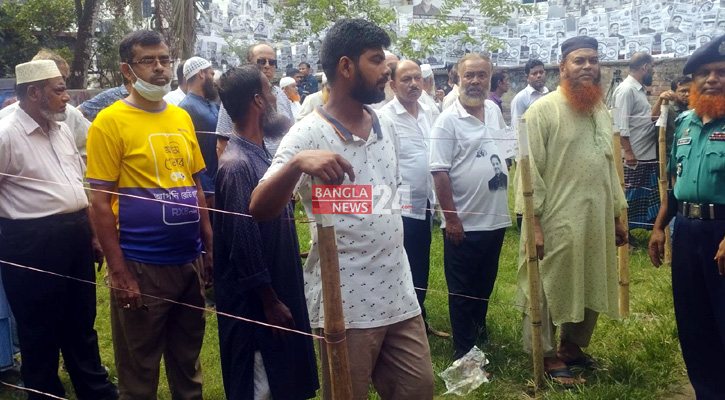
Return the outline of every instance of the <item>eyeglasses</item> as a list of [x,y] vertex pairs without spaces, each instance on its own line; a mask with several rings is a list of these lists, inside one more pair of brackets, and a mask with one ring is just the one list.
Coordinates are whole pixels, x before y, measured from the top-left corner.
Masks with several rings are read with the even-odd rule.
[[267,63],[272,67],[276,68],[278,64],[276,59],[269,59],[261,57],[256,60],[257,65],[260,67],[264,67]]
[[142,58],[141,60],[130,63],[132,65],[139,64],[137,65],[142,65],[147,67],[154,66],[157,62],[161,64],[162,67],[170,67],[173,63],[173,61],[169,58]]

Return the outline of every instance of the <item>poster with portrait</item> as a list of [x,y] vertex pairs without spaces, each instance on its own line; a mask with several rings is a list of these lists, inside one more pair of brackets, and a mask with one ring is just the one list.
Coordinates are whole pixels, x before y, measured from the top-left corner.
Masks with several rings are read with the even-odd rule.
[[537,59],[545,63],[545,64],[551,61],[550,60],[552,49],[552,39],[541,37],[535,37],[529,45],[530,49],[529,55],[529,59]]
[[689,37],[688,33],[663,33],[661,39],[661,49],[660,51],[662,55],[668,55],[674,57],[686,57],[690,54]]
[[255,26],[254,30],[253,35],[255,39],[267,39],[269,36],[269,28],[268,24],[263,20],[265,19],[257,19],[254,25]]
[[297,44],[295,47],[295,65],[298,65],[303,62],[309,63],[311,64],[308,58],[308,45],[306,44]]
[[441,0],[415,0],[413,7],[413,14],[414,18],[419,19],[433,19],[440,14]]
[[711,34],[704,33],[702,34],[697,35],[695,42],[695,47],[696,49],[701,47],[705,45],[712,40],[713,36]]
[[669,20],[669,15],[663,8],[662,4],[658,3],[642,5],[637,8],[638,20],[638,32],[633,32],[633,35],[652,35],[664,32]]
[[666,30],[667,33],[675,33],[690,32],[694,30],[695,21],[699,15],[698,12],[699,7],[693,4],[675,3],[672,8],[672,12],[668,26]]
[[652,55],[653,37],[648,35],[643,35],[641,36],[635,36],[628,38],[626,38],[625,42],[624,57],[626,60],[631,59],[632,55],[637,52],[641,51]]
[[608,15],[609,29],[609,37],[616,37],[623,40],[625,37],[637,35],[637,33],[633,25],[633,11],[630,9],[611,11]]
[[297,68],[297,66],[294,62],[292,51],[292,47],[289,45],[284,45],[280,47],[278,58],[278,67],[281,71],[285,71],[293,68]]
[[511,38],[503,40],[503,48],[497,51],[498,57],[498,66],[515,66],[519,65],[520,57],[521,40],[517,38]]
[[615,61],[618,59],[620,50],[620,40],[615,37],[608,37],[602,39],[598,41],[598,53],[600,61]]
[[580,0],[566,0],[566,4],[565,6],[567,14],[571,15],[575,15],[578,16],[582,14],[582,1]]
[[608,37],[608,19],[606,14],[588,14],[578,19],[577,32],[579,36],[587,36],[594,37],[598,39]]

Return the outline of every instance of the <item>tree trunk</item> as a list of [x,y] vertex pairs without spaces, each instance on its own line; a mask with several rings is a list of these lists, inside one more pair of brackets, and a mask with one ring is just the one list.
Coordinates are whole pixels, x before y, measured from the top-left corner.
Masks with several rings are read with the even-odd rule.
[[92,41],[94,34],[94,23],[98,13],[100,0],[76,0],[76,13],[79,19],[77,22],[78,30],[73,62],[70,75],[67,80],[67,85],[69,89],[81,89],[85,88],[86,80],[91,60],[91,51]]

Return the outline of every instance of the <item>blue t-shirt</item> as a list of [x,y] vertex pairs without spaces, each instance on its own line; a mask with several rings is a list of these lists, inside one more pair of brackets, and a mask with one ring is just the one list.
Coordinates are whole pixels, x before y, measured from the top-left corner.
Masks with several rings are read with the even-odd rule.
[[84,115],[89,121],[93,121],[100,111],[108,107],[116,102],[129,96],[129,94],[124,85],[109,89],[100,93],[92,98],[82,103],[80,107]]
[[178,106],[187,111],[193,122],[202,156],[207,168],[206,172],[200,175],[203,190],[207,196],[214,194],[214,182],[218,166],[218,160],[216,152],[216,145],[217,137],[215,133],[219,115],[219,105],[209,101],[193,93],[188,92],[185,98]]

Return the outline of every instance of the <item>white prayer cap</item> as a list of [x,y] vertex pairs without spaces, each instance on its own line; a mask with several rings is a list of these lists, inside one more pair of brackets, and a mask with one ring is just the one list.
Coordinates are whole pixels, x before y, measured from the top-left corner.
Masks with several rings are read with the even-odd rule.
[[433,71],[430,64],[423,64],[420,66],[422,75],[423,78],[427,78],[433,76]]
[[393,56],[397,57],[398,56],[393,53],[387,50],[384,50],[384,53],[385,57],[392,56]]
[[327,77],[325,73],[322,73],[322,76],[321,80],[323,85],[327,84],[328,80],[327,81]]
[[280,88],[284,88],[295,83],[296,83],[295,79],[290,77],[283,77],[280,81]]
[[213,66],[208,60],[200,57],[196,56],[192,57],[185,62],[183,70],[184,78],[187,80],[196,74],[201,71]]
[[38,60],[16,65],[15,69],[16,79],[16,84],[21,84],[31,82],[35,82],[62,76],[55,62],[51,60]]

